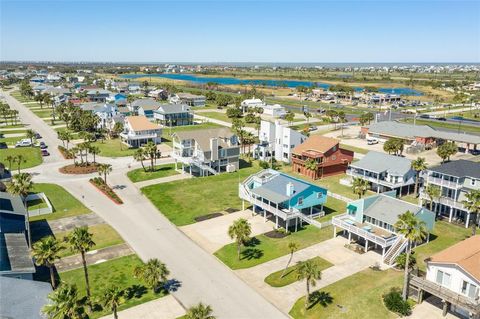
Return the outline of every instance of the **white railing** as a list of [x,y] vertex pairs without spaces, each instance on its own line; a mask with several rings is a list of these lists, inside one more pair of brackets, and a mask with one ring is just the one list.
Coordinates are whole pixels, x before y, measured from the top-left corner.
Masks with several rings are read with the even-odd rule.
[[456,189],[462,188],[464,186],[460,183],[458,183],[445,180],[441,178],[431,177],[433,176],[428,176],[427,178],[427,182],[430,183],[432,183],[441,186],[445,186],[449,188]]
[[395,262],[396,258],[401,254],[406,247],[407,245],[407,241],[403,239],[405,238],[402,236],[398,236],[396,241],[392,244],[390,248],[387,252],[384,257],[384,263],[391,265]]
[[405,184],[403,181],[401,182],[394,183],[381,178],[377,178],[370,176],[361,174],[356,172],[350,169],[346,171],[346,174],[353,177],[357,177],[368,181],[390,187],[391,188],[399,187]]
[[239,192],[240,198],[246,200],[252,204],[273,214],[280,217],[285,220],[290,216],[294,214],[294,212],[290,212],[285,210],[278,209],[278,208],[265,203],[261,200],[254,198],[249,191],[244,183],[240,183],[239,186]]
[[389,238],[385,238],[376,235],[370,232],[352,224],[346,222],[345,219],[349,219],[353,221],[347,213],[332,217],[332,225],[340,227],[350,232],[360,236],[379,245],[383,247],[387,247],[393,244],[397,239],[397,237],[394,233],[393,236]]
[[[432,199],[434,203],[439,203],[447,206],[466,211],[468,212],[468,211],[461,202],[455,200],[447,197],[442,196],[439,198]],[[423,191],[421,191],[420,194],[420,198],[426,200],[430,203],[430,199],[428,195]]]

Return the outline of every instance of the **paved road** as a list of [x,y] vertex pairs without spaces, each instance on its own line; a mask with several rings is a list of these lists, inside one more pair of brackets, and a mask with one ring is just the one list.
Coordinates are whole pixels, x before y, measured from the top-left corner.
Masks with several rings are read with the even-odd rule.
[[[60,184],[113,227],[142,259],[157,258],[165,262],[171,271],[171,277],[179,281],[181,287],[173,294],[181,303],[188,307],[201,301],[213,307],[215,315],[221,318],[289,318],[267,301],[213,256],[204,251],[179,230],[154,207],[125,176],[128,164],[132,162],[131,158],[121,159],[103,159],[115,167],[109,178],[109,184],[122,187],[116,191],[125,203],[118,206],[97,191],[88,181],[88,176],[71,176],[63,175],[58,172],[58,168],[68,162],[57,156],[52,156],[46,164],[30,170],[35,173],[34,181]],[[29,124],[42,134],[49,145],[58,145],[55,132],[43,121],[38,119],[20,103],[5,94],[9,103],[19,110],[23,122]]]

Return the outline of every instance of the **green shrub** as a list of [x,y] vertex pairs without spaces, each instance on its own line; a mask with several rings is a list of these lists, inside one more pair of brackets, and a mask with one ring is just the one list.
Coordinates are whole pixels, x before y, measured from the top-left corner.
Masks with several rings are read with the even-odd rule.
[[[406,254],[404,253],[402,253],[395,259],[396,267],[400,269],[405,269],[406,258]],[[416,265],[417,261],[416,262],[416,257],[413,251],[412,251],[409,258],[409,269],[411,269]]]
[[405,302],[402,298],[401,290],[397,287],[393,287],[387,294],[383,295],[383,300],[385,305],[389,310],[398,314],[402,316],[406,316],[411,314],[411,308],[410,304],[406,301]]

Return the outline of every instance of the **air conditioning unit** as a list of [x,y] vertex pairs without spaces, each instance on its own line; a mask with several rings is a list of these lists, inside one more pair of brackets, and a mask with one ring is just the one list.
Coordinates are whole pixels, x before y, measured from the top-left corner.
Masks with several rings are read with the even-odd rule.
[[228,164],[226,167],[226,171],[230,173],[233,172],[237,171],[236,170],[236,168],[234,164]]

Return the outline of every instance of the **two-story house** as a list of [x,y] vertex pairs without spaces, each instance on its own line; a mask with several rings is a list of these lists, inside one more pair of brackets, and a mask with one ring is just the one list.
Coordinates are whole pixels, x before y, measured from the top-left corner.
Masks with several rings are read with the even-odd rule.
[[349,169],[346,171],[347,175],[353,178],[360,178],[368,181],[372,190],[378,193],[396,189],[398,195],[408,193],[412,190],[415,183],[416,175],[415,171],[411,167],[411,160],[406,158],[373,151],[369,151],[363,158],[356,162],[351,163]]
[[[313,179],[317,179],[332,175],[341,174],[345,172],[348,166],[353,161],[354,152],[340,148],[339,144],[339,140],[319,135],[312,135],[305,140],[302,144],[298,145],[293,149],[292,154],[293,171],[302,175],[307,176]],[[315,169],[309,166],[310,163],[315,163]]]
[[232,172],[238,170],[239,166],[239,161],[240,149],[238,137],[227,128],[218,128],[214,129],[205,129],[172,133],[173,145],[172,157],[175,159],[175,169],[179,161],[182,165],[182,171],[188,168],[191,174],[203,176],[210,174],[217,174],[223,172]]
[[401,215],[408,211],[424,222],[429,233],[433,230],[435,219],[435,214],[427,209],[396,198],[396,191],[390,191],[388,192],[374,195],[353,201],[347,204],[347,212],[333,217],[331,222],[334,226],[334,234],[335,236],[337,227],[344,230],[349,240],[353,240],[364,245],[366,251],[372,246],[381,247],[382,251],[382,261],[386,264],[394,264],[396,258],[401,252],[405,250],[407,243],[404,237],[396,232],[395,225]]
[[120,135],[121,140],[125,143],[132,147],[139,147],[151,141],[156,144],[161,143],[162,130],[160,126],[151,122],[144,116],[126,116],[124,120],[124,131]]
[[270,161],[272,157],[281,162],[290,163],[292,151],[296,146],[304,142],[307,138],[306,136],[288,127],[281,125],[279,121],[275,121],[274,123],[267,121],[261,121],[259,133],[259,143],[254,146],[254,158],[264,161]]
[[206,97],[202,95],[198,95],[187,93],[178,93],[174,95],[169,98],[170,103],[179,104],[186,104],[190,106],[205,106],[206,102]]
[[327,189],[314,184],[271,169],[266,169],[248,177],[246,180],[239,184],[239,196],[242,200],[242,206],[245,210],[245,201],[253,205],[253,212],[262,214],[265,220],[270,216],[274,217],[276,228],[280,226],[288,229],[294,226],[296,231],[299,224],[304,221],[311,224],[317,225],[319,223],[314,220],[315,217],[324,215],[323,205],[327,202]]
[[89,101],[94,102],[106,102],[107,98],[110,96],[111,92],[106,90],[100,89],[90,89],[92,90],[88,90],[86,94]]
[[194,116],[190,106],[185,104],[161,104],[156,111],[154,109],[154,119],[163,125],[171,127],[176,126],[192,125]]
[[438,186],[441,190],[439,198],[433,198],[433,209],[440,217],[444,216],[448,218],[449,222],[465,223],[465,227],[469,227],[471,221],[479,218],[474,213],[465,208],[462,201],[466,200],[465,195],[472,190],[480,190],[480,163],[466,160],[458,160],[449,162],[433,167],[427,169],[423,175],[424,183],[425,187],[420,190],[420,197],[425,204],[430,203],[430,198],[426,191],[426,185],[432,184]]
[[103,128],[107,127],[107,125],[110,121],[117,113],[116,105],[102,102],[88,102],[80,105],[80,108],[85,111],[88,111],[96,115],[100,120],[98,123],[98,127]]
[[147,98],[143,99],[138,99],[134,101],[131,103],[131,107],[132,111],[141,116],[144,116],[150,119],[151,118],[153,119],[154,115],[154,111],[158,109],[159,108],[161,104],[153,99],[151,98]]
[[443,314],[444,316],[449,312],[461,318],[480,318],[480,235],[476,235],[462,241],[446,249],[435,254],[426,260],[427,268],[425,277],[412,276],[410,280],[410,290],[416,293],[419,304],[425,298],[427,294],[434,297],[441,305],[443,302]]

